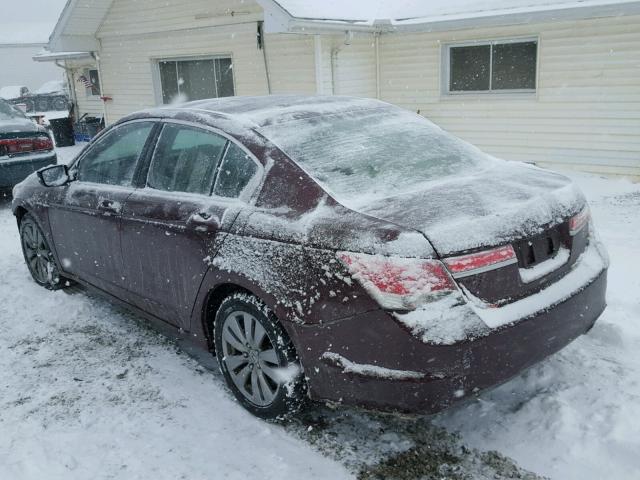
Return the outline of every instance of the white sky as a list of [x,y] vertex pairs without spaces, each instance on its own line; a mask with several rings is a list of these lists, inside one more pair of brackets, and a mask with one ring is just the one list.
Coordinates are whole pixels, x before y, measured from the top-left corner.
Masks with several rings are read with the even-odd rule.
[[0,0],[0,43],[35,43],[39,42],[46,43],[67,0]]

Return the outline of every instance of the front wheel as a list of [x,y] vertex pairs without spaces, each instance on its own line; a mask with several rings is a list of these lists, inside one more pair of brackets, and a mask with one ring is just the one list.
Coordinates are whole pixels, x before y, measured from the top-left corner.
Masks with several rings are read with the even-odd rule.
[[59,289],[64,287],[66,283],[60,276],[58,267],[44,234],[32,216],[28,214],[22,218],[20,225],[20,233],[22,249],[27,266],[31,275],[35,282],[44,287],[53,290]]
[[236,293],[223,301],[216,315],[214,330],[215,349],[218,363],[228,385],[240,403],[253,414],[262,418],[271,419],[285,417],[298,411],[303,402],[304,394],[304,382],[301,367],[293,345],[287,335],[274,316],[258,298],[244,293]]

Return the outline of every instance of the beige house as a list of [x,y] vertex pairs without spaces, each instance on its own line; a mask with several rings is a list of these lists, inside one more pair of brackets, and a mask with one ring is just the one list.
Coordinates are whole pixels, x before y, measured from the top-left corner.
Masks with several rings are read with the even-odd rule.
[[[67,66],[80,114],[105,115],[108,124],[133,111],[178,100],[230,95],[264,95],[270,93],[332,94],[374,97],[419,112],[443,127],[494,155],[504,158],[604,173],[640,176],[640,2],[612,0],[551,1],[547,0],[452,0],[444,2],[373,0],[277,0],[69,0],[48,43],[53,57]],[[85,88],[79,77],[95,79],[94,88]]]

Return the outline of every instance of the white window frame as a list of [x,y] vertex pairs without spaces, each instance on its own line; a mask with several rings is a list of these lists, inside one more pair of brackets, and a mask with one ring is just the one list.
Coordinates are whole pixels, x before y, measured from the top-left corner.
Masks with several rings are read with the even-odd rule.
[[[166,105],[163,102],[162,87],[160,71],[160,62],[167,62],[194,61],[201,60],[230,59],[233,66],[234,64],[234,56],[230,53],[219,53],[221,54],[185,56],[175,57],[164,57],[151,59],[152,67],[152,76],[156,106]],[[237,95],[235,68],[232,74],[232,76],[234,95]],[[218,87],[214,82],[217,92]]]
[[96,67],[86,67],[83,71],[83,75],[90,80],[90,71],[96,71],[99,83],[98,94],[94,95],[93,93],[93,88],[85,88],[85,93],[87,98],[93,98],[93,99],[101,97],[102,83],[102,79],[100,75],[100,70]]
[[[442,45],[441,63],[441,74],[442,95],[446,96],[483,95],[496,95],[500,96],[505,95],[535,96],[537,92],[539,81],[540,43],[539,37],[535,36],[515,37],[478,40],[447,43]],[[450,91],[450,62],[451,48],[459,47],[478,46],[491,46],[503,44],[518,43],[525,43],[527,42],[536,42],[536,57],[535,86],[533,89],[501,89],[491,90],[493,61],[493,48],[490,48],[489,67],[489,84],[490,86],[488,90],[480,90]]]

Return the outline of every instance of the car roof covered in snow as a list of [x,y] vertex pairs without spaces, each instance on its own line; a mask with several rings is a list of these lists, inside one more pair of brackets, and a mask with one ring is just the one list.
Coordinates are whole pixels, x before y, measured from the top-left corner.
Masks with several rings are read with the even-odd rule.
[[177,105],[172,105],[143,111],[128,117],[145,116],[171,117],[180,112],[197,112],[205,116],[222,117],[249,128],[256,128],[324,115],[383,108],[397,108],[381,101],[363,98],[343,96],[268,95],[264,96],[244,97],[240,96],[200,100]]

